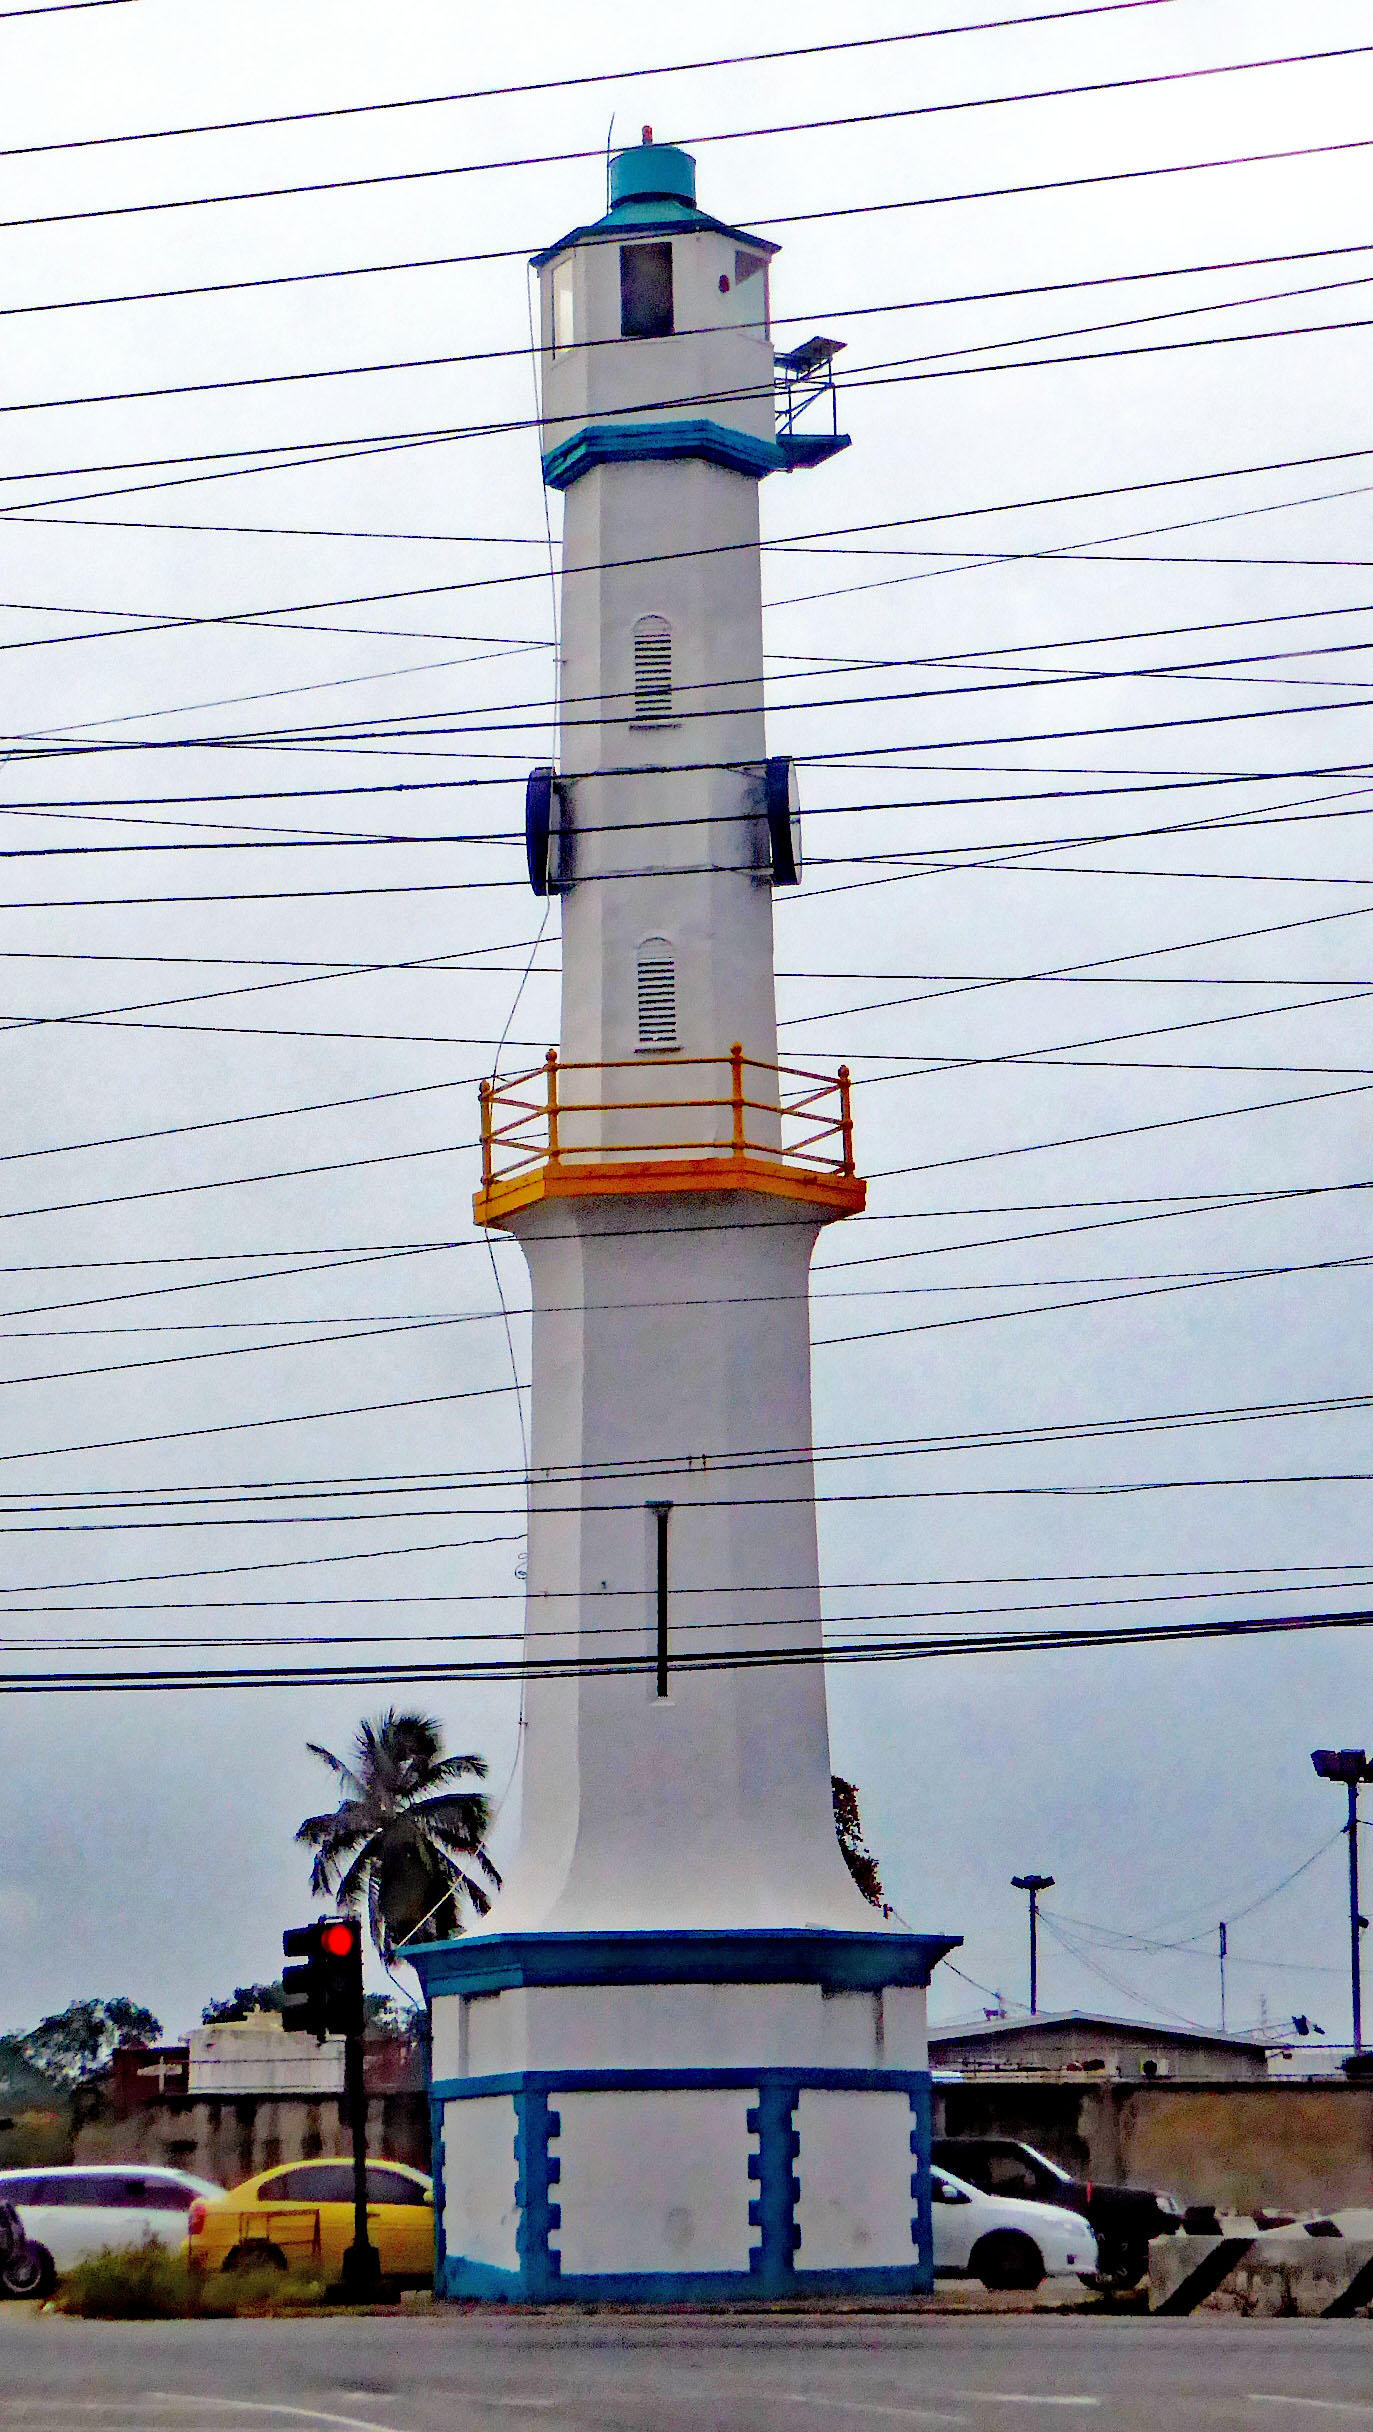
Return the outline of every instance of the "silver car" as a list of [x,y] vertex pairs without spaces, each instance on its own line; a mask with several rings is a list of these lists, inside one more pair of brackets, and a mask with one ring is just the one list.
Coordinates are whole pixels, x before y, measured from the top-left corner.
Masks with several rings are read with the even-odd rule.
[[175,2249],[185,2241],[190,2205],[198,2198],[219,2197],[219,2186],[175,2169],[115,2163],[0,2172],[0,2200],[16,2206],[29,2251],[0,2275],[7,2294],[41,2296],[49,2292],[57,2275],[105,2250],[137,2246],[153,2240]]
[[934,2272],[977,2277],[990,2289],[1033,2290],[1047,2277],[1071,2274],[1086,2278],[1097,2270],[1097,2241],[1083,2216],[1051,2204],[987,2194],[939,2167],[931,2170]]

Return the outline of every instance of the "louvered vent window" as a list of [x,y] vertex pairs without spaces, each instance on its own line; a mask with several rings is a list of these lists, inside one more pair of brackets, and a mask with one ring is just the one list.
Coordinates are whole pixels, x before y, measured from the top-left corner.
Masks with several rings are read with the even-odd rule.
[[633,630],[634,725],[654,727],[673,724],[672,630],[663,618],[652,616],[639,619]]
[[677,1043],[677,1022],[675,960],[669,942],[659,937],[645,941],[639,948],[637,966],[637,1045],[640,1052],[659,1052],[676,1049]]

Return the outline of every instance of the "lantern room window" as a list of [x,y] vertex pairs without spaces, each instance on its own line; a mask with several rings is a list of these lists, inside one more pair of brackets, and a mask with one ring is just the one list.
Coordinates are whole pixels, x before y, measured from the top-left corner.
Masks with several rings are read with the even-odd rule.
[[552,330],[552,350],[555,356],[570,349],[575,342],[574,287],[574,261],[569,253],[554,264],[551,278]]
[[769,325],[769,302],[768,257],[757,252],[735,249],[734,281],[736,289],[743,290],[752,280],[761,280],[761,289],[754,291],[761,304],[761,321],[765,332]]
[[628,338],[658,338],[674,333],[672,242],[664,241],[621,246],[620,253],[621,335]]

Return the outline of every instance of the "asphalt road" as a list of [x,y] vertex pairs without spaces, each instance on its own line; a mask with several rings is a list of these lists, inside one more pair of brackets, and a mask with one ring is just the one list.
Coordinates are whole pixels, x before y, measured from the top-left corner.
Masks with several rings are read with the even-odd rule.
[[798,2432],[896,2432],[896,2427],[959,2426],[978,2432],[1081,2425],[1113,2432],[1373,2432],[1373,2331],[1367,2323],[1179,2321],[1038,2316],[963,2317],[874,2315],[786,2318],[459,2315],[212,2324],[102,2325],[0,2311],[0,2421],[8,2432],[495,2432]]

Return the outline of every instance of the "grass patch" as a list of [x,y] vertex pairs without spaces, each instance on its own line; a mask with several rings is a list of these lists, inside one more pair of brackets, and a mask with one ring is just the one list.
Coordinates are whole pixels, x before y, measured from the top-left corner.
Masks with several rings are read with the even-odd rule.
[[60,2312],[89,2319],[156,2320],[197,2317],[220,2319],[288,2313],[320,2305],[326,2296],[323,2282],[303,2274],[267,2268],[229,2273],[192,2271],[184,2256],[153,2241],[134,2247],[104,2250],[62,2276],[53,2302]]

